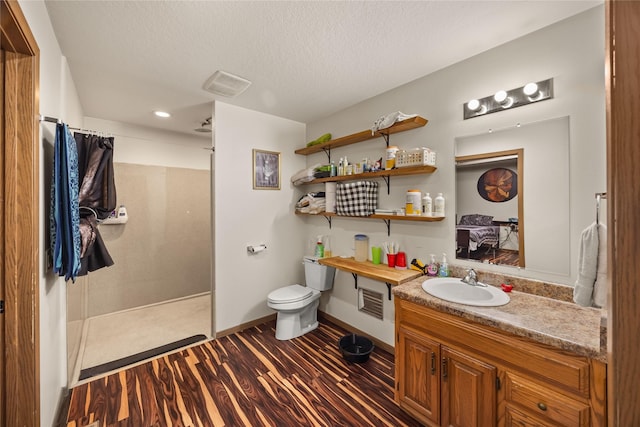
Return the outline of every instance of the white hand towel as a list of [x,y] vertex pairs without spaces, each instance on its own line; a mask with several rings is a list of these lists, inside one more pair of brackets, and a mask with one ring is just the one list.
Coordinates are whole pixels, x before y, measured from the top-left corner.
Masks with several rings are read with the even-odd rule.
[[593,293],[597,270],[598,254],[598,226],[595,222],[582,232],[580,246],[578,261],[578,276],[574,286],[574,291],[573,296],[574,302],[581,306],[588,307],[593,304]]
[[598,228],[598,252],[596,276],[593,293],[593,305],[600,308],[606,308],[608,297],[607,272],[607,228],[604,224],[600,224]]

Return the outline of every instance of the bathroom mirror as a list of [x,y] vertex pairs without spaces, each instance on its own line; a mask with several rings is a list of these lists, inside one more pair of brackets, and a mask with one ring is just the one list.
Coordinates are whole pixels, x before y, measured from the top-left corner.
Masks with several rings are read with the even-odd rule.
[[523,210],[524,196],[523,192],[524,184],[523,168],[524,160],[523,149],[503,151],[456,157],[456,209],[457,213],[456,228],[456,258],[481,261],[495,264],[519,267],[525,267],[524,244],[524,215]]
[[523,268],[533,271],[566,275],[570,273],[569,151],[569,117],[562,117],[459,138],[455,140],[456,168],[456,258],[473,261]]

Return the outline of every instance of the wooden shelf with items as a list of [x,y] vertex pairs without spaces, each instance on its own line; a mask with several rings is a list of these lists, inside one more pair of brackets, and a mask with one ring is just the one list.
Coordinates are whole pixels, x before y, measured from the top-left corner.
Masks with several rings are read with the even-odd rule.
[[385,179],[392,176],[404,176],[426,174],[431,174],[438,169],[434,166],[426,165],[424,166],[411,166],[387,170],[383,170],[372,172],[368,172],[357,174],[337,176],[333,176],[322,178],[318,178],[308,182],[302,184],[314,184],[330,182],[334,182],[358,180],[364,179],[381,178]]
[[359,216],[339,215],[335,213],[327,212],[323,212],[315,214],[296,212],[296,215],[309,216],[322,216],[326,218],[329,223],[329,228],[331,228],[333,217],[351,218],[358,219],[376,219],[383,220],[387,226],[388,235],[390,235],[390,223],[392,220],[397,221],[432,222],[442,221],[445,217],[424,216],[379,214],[374,214],[367,216]]
[[324,151],[328,154],[330,162],[330,150],[332,149],[366,141],[381,137],[383,137],[388,145],[389,135],[414,129],[425,126],[428,120],[418,116],[406,120],[398,122],[388,128],[374,132],[367,130],[327,141],[327,142],[295,150],[295,154],[308,155]]
[[358,275],[383,282],[387,285],[389,301],[391,299],[391,287],[399,285],[420,277],[424,274],[418,271],[410,269],[401,269],[391,268],[387,265],[383,264],[374,264],[369,261],[359,262],[353,258],[331,257],[329,258],[321,258],[318,262],[322,265],[333,267],[337,269],[351,273],[353,275],[356,289],[358,288],[357,281]]

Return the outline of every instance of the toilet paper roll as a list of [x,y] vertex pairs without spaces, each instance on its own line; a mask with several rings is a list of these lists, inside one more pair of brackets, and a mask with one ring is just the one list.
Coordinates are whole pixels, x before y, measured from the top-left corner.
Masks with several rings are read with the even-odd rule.
[[325,183],[325,211],[331,213],[336,213],[336,183]]
[[266,245],[262,244],[260,245],[253,245],[247,246],[247,250],[250,254],[254,254],[259,253],[267,249]]
[[328,182],[326,183],[325,184],[325,193],[336,193],[337,185],[337,183],[333,182]]

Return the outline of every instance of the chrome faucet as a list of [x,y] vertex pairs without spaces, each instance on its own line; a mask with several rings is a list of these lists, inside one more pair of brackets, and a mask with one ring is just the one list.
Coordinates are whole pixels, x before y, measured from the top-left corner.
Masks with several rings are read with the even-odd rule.
[[461,280],[462,282],[472,286],[477,286],[486,287],[487,285],[482,283],[477,280],[477,275],[476,271],[472,268],[467,271],[467,275],[462,279]]

